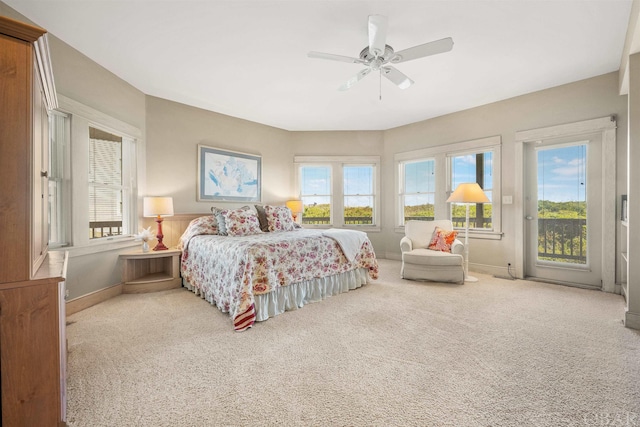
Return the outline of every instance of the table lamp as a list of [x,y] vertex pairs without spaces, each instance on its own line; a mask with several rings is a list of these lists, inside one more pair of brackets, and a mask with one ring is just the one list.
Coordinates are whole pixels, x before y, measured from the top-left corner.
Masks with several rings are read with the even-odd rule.
[[296,221],[297,219],[298,214],[302,213],[303,211],[303,202],[300,200],[290,200],[285,203],[285,204],[291,211],[292,212],[293,220]]
[[155,251],[168,249],[163,243],[162,225],[163,217],[169,216],[173,216],[174,214],[172,197],[144,197],[143,202],[143,215],[146,217],[156,217],[156,221],[158,225],[158,230],[156,236],[158,244],[152,249]]

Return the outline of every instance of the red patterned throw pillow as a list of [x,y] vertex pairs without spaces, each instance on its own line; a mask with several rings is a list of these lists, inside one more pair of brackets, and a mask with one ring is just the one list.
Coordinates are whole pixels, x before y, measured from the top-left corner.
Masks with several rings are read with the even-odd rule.
[[451,246],[457,237],[458,231],[447,231],[441,228],[436,226],[432,237],[431,241],[428,246],[428,249],[446,252],[451,252]]

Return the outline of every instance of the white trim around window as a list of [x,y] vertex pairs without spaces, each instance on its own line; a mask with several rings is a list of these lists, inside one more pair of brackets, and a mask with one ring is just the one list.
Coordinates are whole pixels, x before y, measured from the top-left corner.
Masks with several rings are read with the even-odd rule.
[[[305,227],[320,228],[336,227],[345,228],[351,228],[366,231],[380,231],[380,156],[294,156],[295,178],[295,187],[299,196],[301,192],[300,168],[304,166],[329,166],[331,169],[332,186],[331,203],[331,224],[327,225],[305,225]],[[343,167],[354,166],[363,166],[366,165],[372,166],[374,170],[373,183],[373,225],[352,225],[344,224],[344,182]]]
[[[137,231],[138,223],[138,203],[137,198],[140,170],[136,167],[140,161],[144,161],[144,144],[142,138],[142,132],[137,128],[69,98],[59,95],[59,109],[70,117],[70,161],[71,169],[70,207],[65,217],[70,230],[69,243],[70,256],[82,255],[116,249],[134,244],[132,234]],[[126,235],[89,240],[89,191],[88,187],[89,127],[95,127],[122,136],[124,140],[122,166],[125,171],[126,182],[122,182],[126,189],[127,201],[126,218],[122,219],[129,229]]]
[[492,219],[493,223],[493,229],[489,231],[479,230],[470,231],[469,237],[487,239],[500,239],[502,235],[501,220],[502,205],[501,200],[501,135],[437,146],[406,152],[396,153],[394,157],[395,169],[394,187],[396,190],[394,215],[395,231],[399,233],[404,233],[403,208],[401,201],[402,195],[402,165],[408,161],[412,161],[432,159],[436,161],[435,172],[435,184],[436,188],[434,212],[435,219],[448,219],[450,214],[446,200],[453,190],[451,186],[451,174],[449,160],[451,156],[481,152],[492,151],[493,157]]

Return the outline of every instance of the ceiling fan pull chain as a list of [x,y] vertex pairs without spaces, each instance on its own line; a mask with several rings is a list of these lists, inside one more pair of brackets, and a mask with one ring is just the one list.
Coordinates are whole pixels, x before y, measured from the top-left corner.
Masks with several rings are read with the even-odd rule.
[[381,92],[381,85],[382,69],[380,69],[379,76],[379,101],[383,100],[382,99]]

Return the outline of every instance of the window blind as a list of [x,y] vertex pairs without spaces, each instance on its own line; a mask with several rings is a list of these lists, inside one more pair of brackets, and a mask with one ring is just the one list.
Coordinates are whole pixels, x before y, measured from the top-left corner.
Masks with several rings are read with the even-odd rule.
[[[122,137],[94,128],[90,127],[89,154],[89,219],[91,223],[111,223],[112,227],[122,227],[123,214],[122,149]],[[92,233],[92,238],[105,237],[102,233]],[[120,234],[121,230],[117,232],[110,231],[109,234]]]

